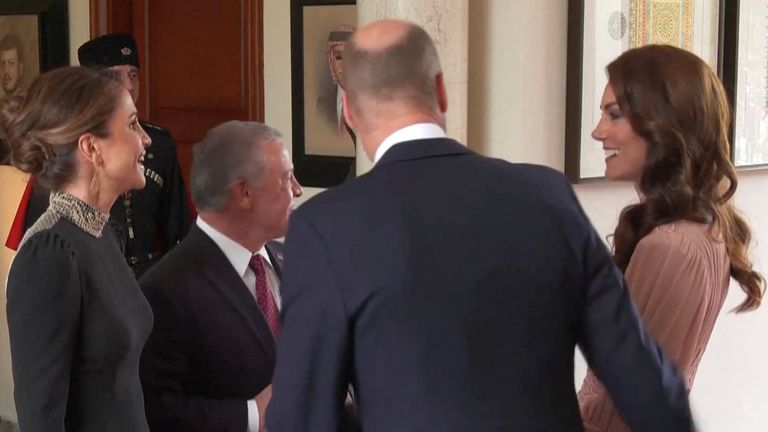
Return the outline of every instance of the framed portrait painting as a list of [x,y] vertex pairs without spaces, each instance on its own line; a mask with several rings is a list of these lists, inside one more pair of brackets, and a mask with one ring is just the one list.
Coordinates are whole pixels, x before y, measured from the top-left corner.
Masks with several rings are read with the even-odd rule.
[[341,77],[343,73],[342,51],[347,40],[355,28],[357,21],[357,10],[354,0],[292,0],[291,10],[293,157],[296,176],[303,185],[317,187],[332,187],[354,176],[355,156],[355,135],[344,121],[341,104]]
[[733,161],[736,167],[743,168],[768,167],[768,0],[729,0],[725,2],[723,19],[724,29],[723,81],[731,99],[733,110],[733,118],[731,146]]
[[67,0],[3,0],[0,4],[0,98],[24,92],[34,78],[42,72],[69,64],[67,19],[68,9]]
[[720,5],[726,0],[569,0],[568,15],[565,157],[565,173],[574,183],[602,178],[604,174],[604,153],[601,143],[592,139],[591,134],[601,115],[600,102],[608,79],[604,68],[623,52],[629,49],[650,44],[667,44],[686,49],[700,56],[717,71],[719,62],[720,30]]

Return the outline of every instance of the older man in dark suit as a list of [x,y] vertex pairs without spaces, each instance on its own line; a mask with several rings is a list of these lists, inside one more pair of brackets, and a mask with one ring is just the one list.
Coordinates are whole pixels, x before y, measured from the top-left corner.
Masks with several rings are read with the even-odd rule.
[[197,221],[185,239],[147,272],[140,283],[155,315],[154,328],[143,353],[140,370],[150,429],[157,432],[198,431],[257,432],[263,428],[263,413],[271,393],[270,385],[275,361],[275,341],[279,334],[280,283],[282,255],[277,243],[269,241],[285,235],[292,202],[303,191],[293,175],[293,166],[277,131],[265,125],[253,122],[231,121],[212,129],[194,149],[194,159],[191,175],[191,193],[199,213]]
[[691,431],[693,427],[684,383],[643,327],[607,251],[581,209],[567,180],[555,170],[529,165],[517,165],[481,156],[445,136],[446,91],[437,53],[428,35],[418,26],[398,21],[379,21],[357,30],[344,51],[344,114],[375,166],[371,172],[309,200],[292,217],[286,240],[286,276],[283,288],[282,333],[267,422],[269,432],[332,432],[338,427],[346,386],[353,383],[364,432],[583,431],[574,386],[574,348],[579,345],[633,431]]

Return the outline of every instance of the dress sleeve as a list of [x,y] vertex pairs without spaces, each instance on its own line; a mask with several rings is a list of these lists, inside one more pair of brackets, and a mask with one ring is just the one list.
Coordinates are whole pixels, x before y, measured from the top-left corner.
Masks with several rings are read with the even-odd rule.
[[693,345],[702,331],[703,313],[707,310],[706,305],[712,300],[712,291],[706,288],[720,283],[712,280],[713,276],[705,254],[683,234],[663,229],[657,229],[639,242],[626,271],[626,278],[630,288],[630,294],[641,314],[645,323],[651,334],[669,357],[683,369],[687,367],[695,354]]
[[[686,386],[690,390],[690,377],[685,368],[696,354],[692,346],[702,329],[702,302],[708,302],[709,291],[704,288],[711,283],[711,273],[703,255],[683,234],[663,228],[657,228],[639,242],[632,256],[625,274],[631,296],[649,332],[665,353],[681,370],[681,374],[687,379]],[[607,393],[590,369],[579,393],[579,398],[586,429],[620,431],[628,430],[623,424]]]
[[74,252],[69,243],[57,235],[49,232],[44,232],[31,237],[21,248],[15,258],[9,273],[7,300],[7,310],[10,338],[13,377],[15,384],[14,392],[20,430],[27,432],[64,431],[73,355],[78,333],[81,302],[81,277]]

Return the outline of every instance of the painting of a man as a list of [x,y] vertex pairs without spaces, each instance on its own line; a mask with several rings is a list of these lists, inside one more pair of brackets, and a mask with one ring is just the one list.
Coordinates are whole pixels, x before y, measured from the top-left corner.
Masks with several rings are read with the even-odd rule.
[[[28,86],[40,72],[39,31],[39,23],[37,15],[0,15],[0,110],[14,110],[26,91]],[[0,123],[0,164],[6,164],[9,152],[8,146],[5,142],[5,131]]]
[[338,30],[330,31],[328,38],[328,42],[326,46],[326,50],[328,58],[328,62],[331,78],[336,87],[336,100],[334,113],[335,117],[334,122],[336,125],[339,133],[348,133],[352,134],[351,129],[348,128],[344,120],[341,101],[341,93],[343,70],[343,61],[342,54],[347,41],[354,30],[354,27],[349,25],[341,25]]
[[342,55],[345,44],[354,30],[352,23],[357,21],[355,5],[320,5],[303,8],[303,34],[304,134],[305,152],[309,155],[355,157],[354,136],[346,126],[341,108],[341,90],[343,71],[343,62]]
[[13,35],[6,35],[0,42],[0,82],[3,92],[4,97],[12,96],[24,92],[24,87],[22,80],[24,72],[23,52],[21,43],[17,37]]

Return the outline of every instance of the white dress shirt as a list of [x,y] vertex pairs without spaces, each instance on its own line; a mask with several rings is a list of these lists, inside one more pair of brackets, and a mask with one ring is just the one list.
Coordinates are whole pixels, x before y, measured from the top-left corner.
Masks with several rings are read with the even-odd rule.
[[[253,255],[249,250],[220,232],[205,222],[199,215],[196,221],[196,225],[207,235],[213,240],[215,244],[219,247],[242,280],[255,300],[256,296],[255,286],[256,282],[256,274],[249,268],[249,263]],[[274,299],[279,311],[281,307],[281,301],[279,293],[279,282],[268,254],[264,246],[257,252],[264,260],[268,286],[272,292]],[[248,430],[245,432],[259,432],[259,414],[257,405],[254,399],[247,400],[248,416]]]
[[376,151],[374,158],[374,165],[378,162],[389,149],[398,144],[403,142],[422,139],[445,138],[446,134],[442,127],[434,123],[417,123],[400,129],[391,134],[383,140]]

